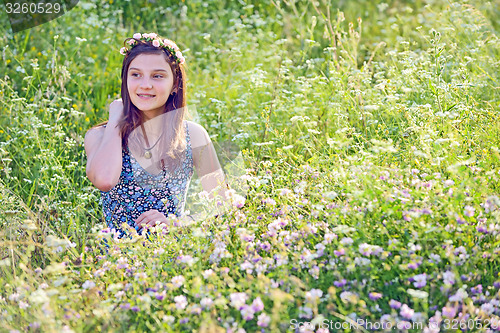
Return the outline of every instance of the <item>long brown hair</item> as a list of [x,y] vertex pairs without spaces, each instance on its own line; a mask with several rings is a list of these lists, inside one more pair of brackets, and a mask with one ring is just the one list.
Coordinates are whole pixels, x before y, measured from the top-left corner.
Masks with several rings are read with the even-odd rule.
[[[163,54],[167,62],[170,66],[174,77],[172,92],[165,105],[165,112],[176,110],[174,129],[175,136],[171,139],[171,152],[177,151],[185,147],[185,133],[183,123],[186,111],[186,77],[184,64],[178,64],[168,50],[161,47],[156,47],[150,42],[133,38],[127,38],[124,43],[130,45],[127,41],[136,40],[135,44],[125,56],[123,61],[121,75],[121,96],[124,108],[124,117],[118,125],[122,139],[122,145],[126,145],[130,133],[144,121],[144,115],[131,101],[127,84],[128,70],[132,61],[140,54]],[[107,124],[107,121],[95,126],[96,127]]]

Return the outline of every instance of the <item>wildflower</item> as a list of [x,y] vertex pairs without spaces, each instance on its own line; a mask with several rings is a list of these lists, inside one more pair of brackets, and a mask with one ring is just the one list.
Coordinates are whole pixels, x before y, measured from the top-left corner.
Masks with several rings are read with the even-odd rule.
[[193,305],[192,305],[189,312],[190,312],[190,314],[200,315],[202,311],[202,309],[198,306],[195,304]]
[[309,120],[311,119],[307,116],[295,116],[291,118],[290,117],[290,121],[293,123],[300,122],[304,122],[305,120]]
[[25,309],[31,306],[28,303],[21,300],[20,300],[18,304],[19,308],[24,310]]
[[483,288],[481,284],[479,284],[475,287],[472,287],[471,289],[471,293],[474,294],[481,294],[483,290]]
[[389,302],[390,307],[394,309],[398,309],[401,308],[401,303],[393,299],[392,298]]
[[301,306],[303,307],[299,307],[299,318],[305,318],[309,319],[312,318],[313,314],[313,313],[312,309],[307,306]]
[[203,309],[210,309],[214,302],[213,303],[212,299],[205,297],[200,301],[200,305],[201,305]]
[[452,180],[447,180],[443,182],[443,185],[446,189],[446,187],[450,187],[450,186],[454,185],[454,181]]
[[185,280],[185,278],[181,275],[180,275],[172,278],[171,281],[175,288],[179,288],[180,287],[184,284]]
[[306,301],[312,304],[316,304],[319,300],[323,294],[323,291],[319,289],[311,289],[310,291],[306,292],[305,297]]
[[280,195],[282,196],[286,196],[292,193],[292,191],[290,189],[284,188],[280,190]]
[[252,274],[252,269],[253,271],[254,266],[253,264],[247,261],[246,261],[240,265],[240,269],[246,271],[247,274]]
[[35,321],[35,322],[29,324],[28,327],[28,331],[36,331],[40,328],[41,324],[39,322]]
[[498,208],[499,205],[500,207],[500,199],[496,196],[489,196],[486,201],[483,205],[483,207],[486,213],[492,212],[493,211]]
[[160,42],[159,41],[155,39],[154,41],[153,39],[152,45],[155,47],[159,47],[160,46]]
[[340,294],[340,296],[341,300],[345,303],[348,303],[357,304],[358,300],[358,299],[357,295],[353,293],[348,291],[345,291]]
[[84,282],[82,286],[83,289],[89,289],[94,287],[97,285],[92,281],[88,280]]
[[9,297],[9,301],[10,300],[14,302],[18,301],[20,298],[20,294],[18,293],[12,293],[14,294],[9,295],[8,299]]
[[345,255],[345,250],[346,249],[342,248],[338,250],[334,250],[334,255],[337,256],[341,256]]
[[491,303],[485,303],[481,305],[481,310],[485,312],[485,313],[489,315],[493,314],[493,313],[497,308],[498,310],[498,304],[491,304],[496,302],[495,301],[498,303],[498,301],[494,300],[493,300],[489,302]]
[[488,233],[487,227],[483,225],[478,225],[480,226],[476,226],[476,230],[480,233],[484,233],[484,234]]
[[178,257],[178,259],[181,263],[185,263],[189,266],[191,266],[198,260],[189,255],[182,255]]
[[408,295],[409,293],[412,297],[422,299],[426,299],[428,297],[428,293],[424,291],[420,290],[408,289],[407,291]]
[[417,288],[421,288],[425,286],[426,284],[426,274],[424,273],[422,274],[420,274],[413,277],[414,282],[414,286]]
[[346,279],[343,279],[339,281],[335,281],[333,282],[334,286],[339,288],[344,287],[347,283]]
[[135,33],[133,36],[133,38],[137,39],[141,39],[141,34],[139,33]]
[[121,309],[125,309],[126,310],[130,309],[130,307],[131,307],[129,303],[122,303],[120,306]]
[[155,298],[160,301],[162,301],[165,297],[166,296],[166,292],[164,291],[161,293],[155,293]]
[[394,319],[389,314],[385,314],[380,317],[380,322],[382,325],[382,327],[390,327],[394,326]]
[[333,241],[331,240],[337,239],[337,235],[333,233],[325,233],[324,238],[324,242],[325,244],[329,244]]
[[230,294],[231,305],[237,309],[239,310],[242,308],[245,303],[247,299],[247,297],[246,293],[242,292],[238,293],[234,293]]
[[120,50],[120,54],[125,55],[126,55],[127,51],[127,48],[126,47],[122,47]]
[[170,324],[171,324],[175,321],[175,317],[171,315],[164,315],[162,319],[165,323]]
[[443,307],[442,310],[442,315],[449,318],[454,318],[456,314],[456,308],[452,307]]
[[188,304],[187,299],[184,295],[180,295],[173,298],[176,304],[175,304],[177,309],[180,310],[182,310],[186,308],[187,304]]
[[121,257],[117,260],[117,264],[116,268],[119,269],[125,269],[129,267],[128,263],[127,262],[127,258],[123,257]]
[[341,239],[340,242],[343,245],[351,245],[353,242],[352,238],[348,237],[345,237]]
[[258,316],[257,321],[257,325],[261,327],[267,327],[269,324],[271,320],[271,319],[267,314],[263,313],[262,313]]
[[455,274],[453,272],[449,271],[443,273],[443,279],[444,283],[449,285],[453,285],[455,281]]
[[264,309],[264,305],[260,297],[256,297],[252,303],[252,308],[254,311],[255,312],[259,312],[263,310]]
[[408,307],[408,305],[404,304],[403,304],[400,309],[400,315],[405,318],[407,319],[411,319],[414,314],[414,310]]
[[371,245],[367,244],[368,243],[364,243],[359,245],[358,249],[360,253],[366,256],[370,256],[372,253],[372,249]]
[[240,311],[243,318],[247,321],[252,320],[254,316],[254,311],[251,306],[245,305],[243,305]]
[[245,198],[243,196],[236,194],[235,194],[232,201],[233,207],[238,208],[238,209],[243,207],[245,203]]
[[216,274],[214,272],[212,269],[208,269],[203,272],[202,273],[202,274],[205,279],[208,279]]
[[475,211],[474,207],[470,206],[471,205],[466,205],[464,209],[464,215],[469,217],[473,217],[475,215]]
[[261,203],[273,206],[276,206],[276,200],[275,200],[271,198],[267,198],[261,201],[263,202]]
[[450,297],[449,296],[449,301],[452,302],[460,302],[466,298],[468,297],[468,293],[463,289],[459,289],[456,293],[456,294]]
[[381,299],[383,295],[381,293],[375,292],[371,292],[370,291],[369,296],[370,299],[375,301]]

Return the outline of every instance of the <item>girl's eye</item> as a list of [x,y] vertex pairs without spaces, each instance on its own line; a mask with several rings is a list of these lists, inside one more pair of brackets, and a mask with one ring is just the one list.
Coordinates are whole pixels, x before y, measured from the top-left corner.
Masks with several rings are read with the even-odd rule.
[[133,77],[137,77],[140,75],[137,73],[132,73],[131,76]]
[[153,76],[156,78],[163,78],[163,75],[158,75],[160,74]]

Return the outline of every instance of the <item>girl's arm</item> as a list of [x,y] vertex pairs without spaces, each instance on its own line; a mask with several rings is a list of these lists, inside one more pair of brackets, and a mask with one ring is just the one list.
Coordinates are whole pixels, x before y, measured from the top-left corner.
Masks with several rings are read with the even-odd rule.
[[99,190],[107,192],[113,188],[118,183],[122,167],[122,145],[120,131],[117,125],[123,115],[123,104],[121,99],[113,101],[110,105],[109,120],[106,127],[101,127],[90,129],[86,134],[84,142],[87,158],[86,174],[89,179]]
[[214,147],[206,130],[200,125],[192,122],[188,122],[190,134],[192,151],[193,153],[193,162],[196,169],[197,173],[200,178],[203,190],[210,194],[211,199],[217,195],[222,197],[225,201],[225,192],[229,189],[227,183],[224,173],[221,167]]

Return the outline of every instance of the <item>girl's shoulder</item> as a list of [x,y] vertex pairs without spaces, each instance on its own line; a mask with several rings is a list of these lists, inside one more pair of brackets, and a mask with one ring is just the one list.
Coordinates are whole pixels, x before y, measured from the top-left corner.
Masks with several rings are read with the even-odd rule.
[[199,124],[196,123],[191,121],[186,121],[189,133],[192,148],[193,147],[197,147],[204,146],[211,142],[210,136],[208,134],[204,127]]

